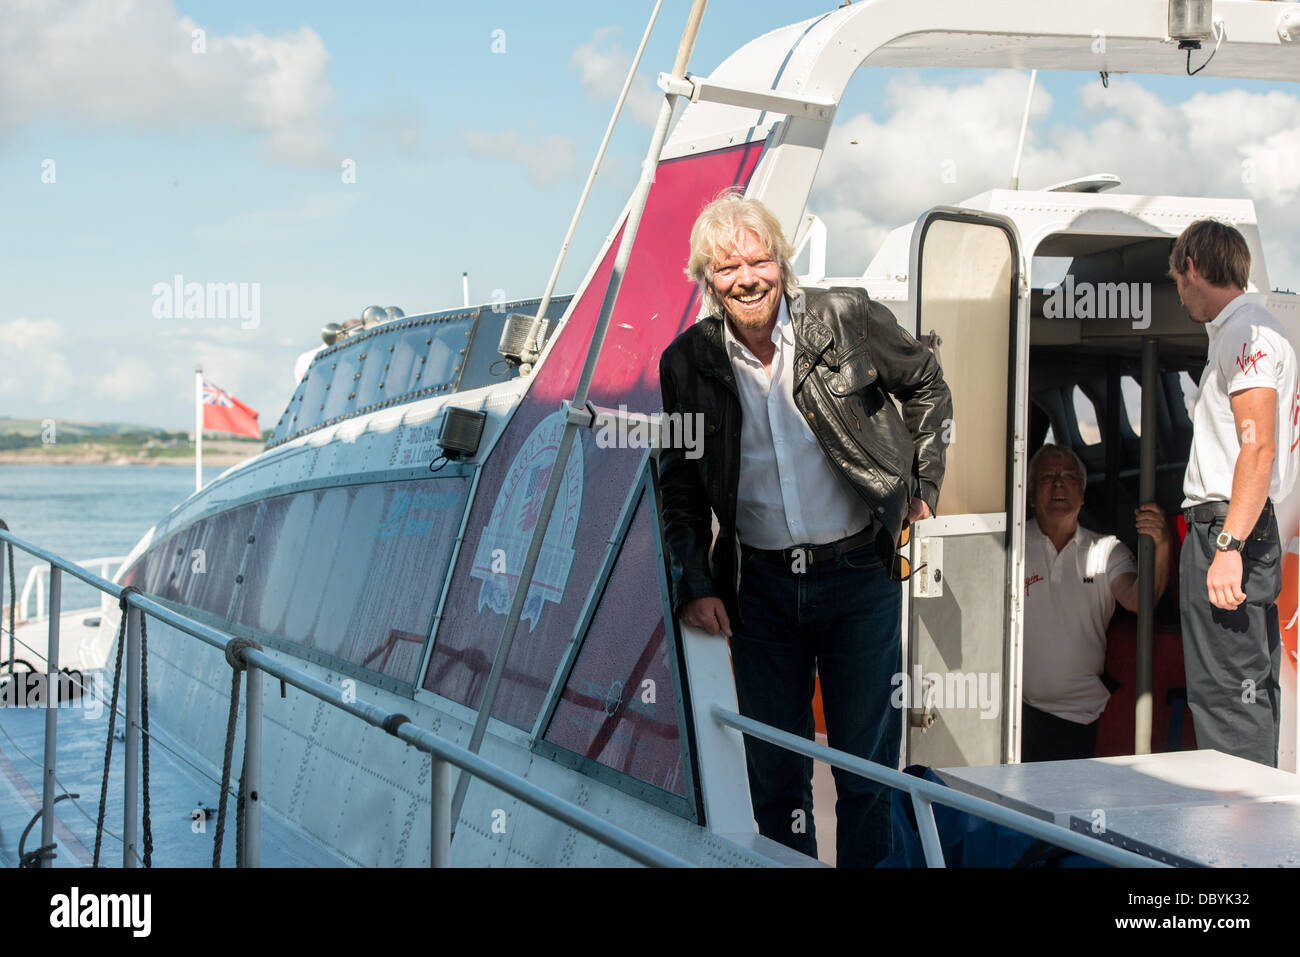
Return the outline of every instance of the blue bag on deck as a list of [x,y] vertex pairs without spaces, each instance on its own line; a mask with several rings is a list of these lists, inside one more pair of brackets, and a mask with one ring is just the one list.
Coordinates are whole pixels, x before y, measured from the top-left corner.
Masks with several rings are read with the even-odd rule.
[[[1107,865],[1012,829],[935,802],[932,808],[946,867],[1102,867]],[[891,796],[891,815],[893,827],[893,854],[877,865],[881,867],[925,867],[926,863],[910,795],[894,789]],[[912,764],[903,770],[907,773],[941,785],[945,783],[931,768]]]

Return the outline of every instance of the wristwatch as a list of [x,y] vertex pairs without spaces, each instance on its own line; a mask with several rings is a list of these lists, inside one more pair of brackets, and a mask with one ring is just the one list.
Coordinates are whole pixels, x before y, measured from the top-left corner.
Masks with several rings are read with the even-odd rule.
[[1216,539],[1216,549],[1222,552],[1232,550],[1239,552],[1243,550],[1245,542],[1242,540],[1234,538],[1230,533],[1225,530],[1220,532]]

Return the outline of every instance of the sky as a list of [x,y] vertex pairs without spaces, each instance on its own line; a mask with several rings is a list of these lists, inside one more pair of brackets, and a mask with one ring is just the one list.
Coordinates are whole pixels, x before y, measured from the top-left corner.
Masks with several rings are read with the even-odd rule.
[[[356,317],[368,305],[398,305],[409,315],[461,304],[461,272],[468,271],[473,302],[540,295],[653,3],[501,0],[493,4],[272,2],[233,0],[0,0],[0,416],[193,427],[193,367],[261,412],[262,427],[274,425],[292,393],[294,358],[319,344],[320,326]],[[1096,73],[1040,73],[1020,179],[1029,189],[1096,172],[1117,173],[1126,192],[1248,197],[1256,201],[1272,286],[1300,289],[1300,94],[1288,85],[1182,77],[1113,77],[1104,90]],[[831,274],[861,275],[884,234],[932,207],[1007,184],[1029,77],[1024,72],[861,69],[841,105],[808,207],[828,224]],[[557,288],[573,292],[634,186],[660,101],[652,78],[671,67],[690,2],[667,0]],[[712,0],[689,69],[705,75],[745,40],[836,7],[836,0]],[[245,295],[245,316],[191,316],[168,294],[180,276],[183,283],[232,284]]]

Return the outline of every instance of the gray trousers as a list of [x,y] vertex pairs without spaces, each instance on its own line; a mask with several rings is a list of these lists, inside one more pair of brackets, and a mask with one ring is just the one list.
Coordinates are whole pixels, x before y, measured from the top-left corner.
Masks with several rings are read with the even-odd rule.
[[1180,557],[1180,606],[1188,701],[1193,717],[1198,748],[1218,750],[1276,768],[1280,730],[1280,626],[1276,601],[1281,589],[1281,550],[1276,520],[1270,511],[1256,526],[1242,551],[1243,585],[1247,600],[1231,612],[1210,605],[1206,584],[1208,569],[1217,552],[1214,543],[1224,524],[1221,517],[1208,523],[1190,521]]

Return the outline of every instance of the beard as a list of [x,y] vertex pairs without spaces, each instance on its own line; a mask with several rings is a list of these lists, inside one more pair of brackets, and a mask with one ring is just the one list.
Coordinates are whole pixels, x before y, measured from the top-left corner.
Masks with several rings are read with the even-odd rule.
[[781,296],[779,287],[769,287],[762,291],[763,296],[771,299],[761,308],[745,308],[730,297],[719,297],[725,314],[737,328],[752,331],[762,330],[775,318],[780,307]]

